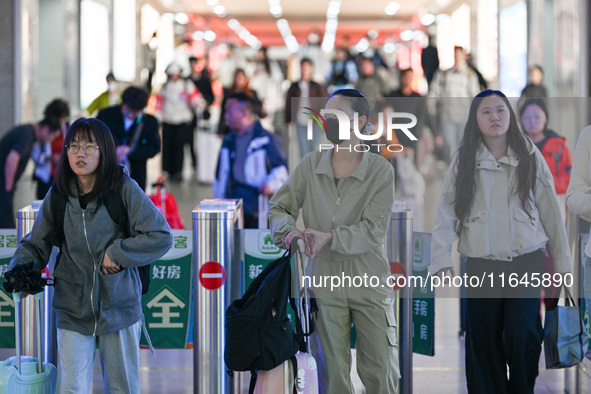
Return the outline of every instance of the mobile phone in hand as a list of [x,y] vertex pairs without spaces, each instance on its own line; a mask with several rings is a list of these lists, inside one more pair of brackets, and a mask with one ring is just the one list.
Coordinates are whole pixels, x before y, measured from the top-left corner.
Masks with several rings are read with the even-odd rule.
[[312,234],[310,234],[304,233],[306,246],[306,251],[307,249],[308,254],[313,254],[313,247],[315,239],[314,235]]

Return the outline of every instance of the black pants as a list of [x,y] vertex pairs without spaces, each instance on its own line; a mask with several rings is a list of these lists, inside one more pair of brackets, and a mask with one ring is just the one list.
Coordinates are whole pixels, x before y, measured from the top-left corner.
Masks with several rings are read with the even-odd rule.
[[[493,393],[497,394],[534,393],[535,380],[538,374],[538,365],[543,337],[540,313],[539,289],[509,293],[495,293],[498,298],[470,298],[470,292],[468,288],[467,311],[466,350],[465,354],[467,383],[469,393]],[[469,275],[474,275],[479,272],[489,272],[492,265],[502,270],[508,275],[512,272],[542,272],[541,252],[536,252],[515,258],[513,262],[485,261],[478,259],[468,259],[466,266]],[[511,294],[520,298],[507,298],[505,294]],[[500,287],[500,282],[496,281],[496,287]],[[507,365],[509,369],[509,378],[507,378]],[[509,283],[505,279],[505,287]]]
[[163,123],[162,128],[162,168],[171,176],[176,176],[182,173],[184,157],[184,146],[186,139],[191,127],[191,122],[186,122],[188,123],[176,124]]
[[37,178],[36,179],[37,183],[36,188],[36,196],[37,200],[43,200],[51,187],[53,183],[53,178],[47,183],[46,183],[41,180]]
[[15,216],[13,212],[13,205],[14,189],[10,192],[5,191],[3,184],[0,190],[0,229],[16,228],[15,220]]

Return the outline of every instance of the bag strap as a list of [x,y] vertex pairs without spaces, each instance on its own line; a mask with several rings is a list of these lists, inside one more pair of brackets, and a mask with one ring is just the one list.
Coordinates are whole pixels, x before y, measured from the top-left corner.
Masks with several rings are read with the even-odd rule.
[[567,287],[563,284],[562,288],[563,287],[565,291],[566,306],[574,306],[576,305],[574,301],[574,299],[571,294]]
[[563,284],[560,288],[559,292],[558,293],[554,298],[552,302],[551,308],[549,308],[549,310],[553,310],[557,307],[562,289],[564,289],[565,293],[566,306],[574,306],[576,305],[574,301],[574,299],[571,294],[567,287]]
[[130,148],[129,152],[131,153],[136,148],[144,126],[144,122],[142,122],[143,116],[143,114],[138,117],[138,119],[136,123],[137,125],[132,138],[129,144],[129,148]]
[[64,220],[66,205],[68,201],[67,196],[64,196],[59,193],[52,187],[51,190],[51,206],[53,214],[54,222],[54,230],[44,238],[45,241],[56,247],[61,250],[61,246],[63,242],[64,238]]
[[118,224],[121,231],[124,235],[125,239],[126,238],[130,237],[130,232],[128,220],[128,215],[124,205],[122,197],[120,192],[119,187],[110,190],[104,195],[103,203],[107,209],[109,215],[114,222]]
[[297,394],[297,381],[298,377],[297,372],[297,359],[295,355],[290,358],[292,368],[293,376],[293,394]]
[[254,394],[254,390],[256,385],[257,377],[257,371],[255,370],[251,370],[251,376],[249,386],[249,394]]

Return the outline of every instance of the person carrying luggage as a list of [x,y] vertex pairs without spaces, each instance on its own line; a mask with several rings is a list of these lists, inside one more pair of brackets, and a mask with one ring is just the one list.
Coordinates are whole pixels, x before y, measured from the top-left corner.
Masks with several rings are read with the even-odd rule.
[[[350,131],[350,139],[339,140],[339,123],[333,114],[326,114],[327,138],[335,145],[332,149],[308,154],[298,165],[288,179],[270,200],[269,218],[273,240],[278,247],[287,249],[294,237],[309,238],[306,254],[311,257],[306,273],[312,278],[348,276],[352,278],[371,276],[379,278],[380,284],[385,283],[390,271],[385,252],[386,233],[391,215],[394,198],[394,174],[391,164],[381,156],[353,147],[360,143],[360,138]],[[320,394],[339,394],[351,392],[350,371],[351,356],[350,347],[351,323],[355,324],[357,332],[357,371],[368,393],[377,394],[396,393],[399,376],[399,369],[396,324],[393,307],[394,293],[392,287],[367,285],[359,287],[346,285],[331,289],[321,287],[313,278],[311,287],[318,304],[318,311],[311,340],[312,354],[318,362]],[[325,110],[341,110],[352,120],[358,115],[356,128],[366,135],[370,133],[368,102],[357,90],[344,89],[334,92],[327,102]],[[302,232],[295,227],[300,209],[306,230]]]
[[[432,236],[430,274],[441,277],[455,276],[451,254],[455,237],[459,236],[458,253],[467,257],[466,270],[470,285],[466,290],[466,372],[468,393],[533,393],[536,378],[543,334],[539,310],[540,281],[536,287],[535,278],[547,278],[542,268],[542,256],[547,243],[554,260],[554,268],[557,273],[568,273],[571,269],[569,245],[550,171],[543,156],[531,140],[520,131],[517,119],[508,99],[501,91],[486,90],[478,94],[472,101],[461,144],[445,177]],[[472,277],[487,277],[479,286],[473,285]],[[510,278],[519,278],[519,283],[509,283]]]
[[[137,267],[154,262],[166,253],[172,245],[172,233],[166,221],[135,181],[129,178],[124,167],[118,164],[115,143],[107,126],[101,120],[81,118],[74,122],[67,132],[54,183],[44,200],[32,230],[20,243],[10,263],[10,269],[17,264],[34,261],[44,267],[49,260],[53,245],[61,245],[61,252],[53,272],[55,292],[52,304],[56,314],[59,369],[57,387],[57,393],[88,393],[92,382],[95,349],[98,343],[105,392],[140,393],[139,360],[139,341],[143,319],[141,301],[141,283]],[[104,203],[105,195],[114,189],[118,191],[128,212],[129,237],[125,237],[119,225],[112,219]],[[63,220],[63,230],[56,228],[52,202],[55,197],[67,199]]]

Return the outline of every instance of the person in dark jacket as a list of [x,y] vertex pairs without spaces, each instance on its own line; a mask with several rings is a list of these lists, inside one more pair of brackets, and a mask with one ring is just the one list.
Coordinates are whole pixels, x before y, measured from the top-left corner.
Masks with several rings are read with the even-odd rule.
[[108,126],[115,140],[117,147],[117,157],[119,162],[128,166],[132,178],[137,182],[141,189],[145,190],[147,177],[146,162],[160,152],[161,142],[159,131],[159,123],[155,117],[143,112],[148,102],[148,93],[144,89],[132,86],[127,88],[122,94],[122,104],[101,110],[97,117]]
[[543,83],[543,79],[544,75],[542,66],[535,64],[530,67],[529,72],[529,82],[524,88],[521,93],[521,98],[536,98],[534,97],[543,98],[548,97],[547,88]]
[[[399,75],[399,89],[391,92],[388,96],[388,103],[394,108],[396,112],[403,112],[410,113],[416,116],[417,120],[415,127],[409,129],[416,138],[421,138],[424,126],[430,123],[430,118],[427,110],[426,99],[414,90],[412,86],[414,75],[412,68],[408,68],[400,70]],[[418,142],[410,139],[401,129],[395,129],[398,142],[406,148],[410,148],[416,152]]]
[[189,58],[190,70],[191,72],[188,78],[194,83],[196,88],[201,94],[205,101],[204,108],[195,112],[191,125],[192,129],[184,143],[184,144],[189,146],[193,170],[197,168],[197,156],[195,150],[195,145],[194,141],[195,137],[195,131],[198,130],[198,125],[202,131],[204,126],[207,127],[207,123],[203,123],[208,120],[209,120],[210,116],[209,108],[212,104],[215,98],[207,65],[207,58],[197,58],[193,56]]
[[13,201],[15,188],[20,178],[24,172],[31,155],[35,141],[43,144],[50,142],[58,136],[60,131],[60,125],[58,121],[49,117],[35,124],[26,124],[17,126],[6,132],[0,140],[0,229],[7,228],[15,228],[15,216],[13,210]]
[[[312,80],[314,70],[312,60],[308,58],[304,58],[300,61],[301,75],[300,81],[292,83],[287,92],[285,107],[285,115],[286,129],[290,131],[290,125],[295,126],[293,129],[297,134],[301,158],[316,149],[318,145],[318,137],[320,131],[316,126],[314,131],[312,140],[306,139],[307,131],[307,124],[310,117],[305,114],[304,107],[314,107],[318,98],[324,97],[326,94],[324,87],[318,83]],[[292,106],[296,106],[297,113],[292,113]],[[320,110],[319,107],[314,109]]]
[[[67,133],[54,184],[44,200],[32,230],[21,242],[10,263],[11,268],[20,263],[36,261],[43,267],[48,263],[52,250],[51,238],[55,236],[56,224],[52,204],[55,192],[67,200],[65,208],[61,257],[53,273],[55,291],[52,304],[56,314],[58,354],[59,367],[56,393],[89,393],[93,375],[95,350],[98,344],[105,392],[140,393],[139,360],[139,344],[142,321],[141,284],[137,267],[154,262],[166,253],[172,245],[172,234],[166,220],[136,183],[127,176],[125,168],[118,164],[115,144],[107,126],[101,120],[80,118],[72,124]],[[119,192],[128,214],[129,237],[125,239],[118,224],[113,221],[103,201],[107,192],[114,189]]]
[[421,65],[423,69],[425,77],[430,88],[431,82],[433,78],[435,73],[439,68],[440,63],[438,54],[438,50],[436,46],[436,42],[434,37],[430,36],[428,46],[423,49],[421,55]]

